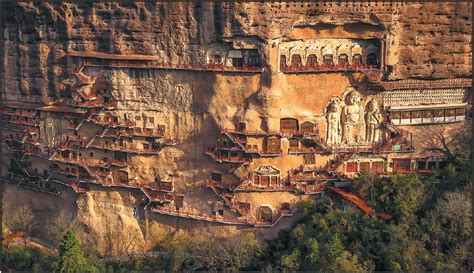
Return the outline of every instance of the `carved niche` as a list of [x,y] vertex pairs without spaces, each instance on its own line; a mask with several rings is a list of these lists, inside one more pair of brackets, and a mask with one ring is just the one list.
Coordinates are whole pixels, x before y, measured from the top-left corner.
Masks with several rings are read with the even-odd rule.
[[327,126],[326,137],[326,144],[331,146],[348,145],[364,145],[378,143],[381,139],[381,129],[382,117],[380,109],[375,99],[370,100],[365,107],[361,104],[361,94],[353,88],[349,87],[346,91],[342,101],[338,98],[332,98],[327,107],[326,112],[326,120]]

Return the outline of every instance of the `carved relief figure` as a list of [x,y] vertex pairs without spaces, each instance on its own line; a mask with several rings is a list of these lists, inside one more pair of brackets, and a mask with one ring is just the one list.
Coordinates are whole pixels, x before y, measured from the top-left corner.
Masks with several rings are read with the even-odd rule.
[[48,147],[51,147],[55,145],[57,141],[56,136],[56,130],[54,120],[50,118],[46,118],[45,125],[45,132],[44,137],[45,135],[45,141]]
[[349,143],[359,142],[364,141],[364,128],[363,123],[364,123],[362,106],[361,108],[360,103],[360,95],[357,91],[353,90],[348,93],[345,98],[346,104],[343,110],[342,120],[343,122],[343,138],[344,142]]
[[381,115],[379,111],[377,103],[375,100],[372,100],[368,103],[367,108],[367,112],[365,117],[366,121],[366,141],[373,143],[379,142],[380,138],[380,131]]
[[327,121],[327,139],[326,143],[329,145],[339,144],[340,142],[341,130],[340,118],[339,107],[338,101],[334,101],[329,104],[327,111],[326,117]]

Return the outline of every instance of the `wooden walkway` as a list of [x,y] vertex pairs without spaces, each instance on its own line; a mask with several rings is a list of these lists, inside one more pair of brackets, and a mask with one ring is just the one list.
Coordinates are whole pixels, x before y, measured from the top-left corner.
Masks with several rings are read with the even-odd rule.
[[367,204],[364,200],[352,193],[344,191],[338,188],[334,187],[328,187],[326,188],[338,194],[344,199],[350,202],[356,206],[363,212],[366,214],[371,215],[375,215],[382,219],[387,220],[394,218],[392,217],[394,216],[388,214],[382,213],[376,213],[374,209]]

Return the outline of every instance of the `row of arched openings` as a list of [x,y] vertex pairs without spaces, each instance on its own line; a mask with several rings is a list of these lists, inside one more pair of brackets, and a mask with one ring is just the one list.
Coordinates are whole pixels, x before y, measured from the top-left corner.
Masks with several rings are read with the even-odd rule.
[[[316,67],[318,64],[318,57],[314,54],[309,54],[306,60],[306,67]],[[302,62],[302,58],[300,54],[295,54],[291,56],[291,67],[301,67],[303,66]],[[378,66],[378,59],[375,53],[371,53],[367,55],[367,59],[366,63],[367,65]],[[334,65],[334,59],[332,54],[327,54],[322,57],[322,63],[325,65]],[[340,54],[337,59],[337,64],[343,64],[341,65],[349,64],[349,56],[346,54]],[[352,65],[362,65],[363,63],[361,54],[354,54],[351,61]],[[287,60],[285,55],[281,55],[280,62],[280,67],[282,68],[287,67]]]

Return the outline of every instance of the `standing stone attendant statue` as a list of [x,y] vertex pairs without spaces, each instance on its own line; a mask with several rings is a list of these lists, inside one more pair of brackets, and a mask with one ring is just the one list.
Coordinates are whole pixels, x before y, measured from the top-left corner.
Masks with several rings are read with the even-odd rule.
[[371,143],[377,143],[380,139],[380,131],[381,115],[379,111],[377,103],[375,100],[371,100],[368,104],[367,106],[367,110],[365,118],[366,120],[366,141],[370,142]]
[[326,120],[327,118],[327,137],[326,144],[331,145],[336,145],[340,143],[341,129],[340,119],[339,106],[337,101],[332,101],[329,105],[327,109]]

